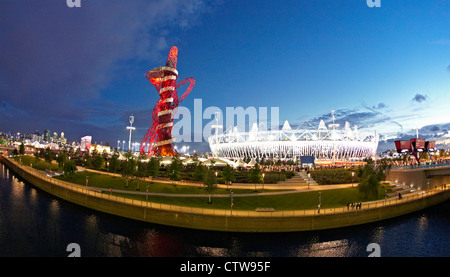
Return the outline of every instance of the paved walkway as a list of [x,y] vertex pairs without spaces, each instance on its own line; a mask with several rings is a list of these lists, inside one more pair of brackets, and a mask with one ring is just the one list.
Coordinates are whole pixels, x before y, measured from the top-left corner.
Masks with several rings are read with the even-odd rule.
[[[350,184],[342,184],[338,185],[311,186],[310,188],[304,187],[306,188],[291,189],[280,191],[267,192],[263,192],[245,193],[233,194],[233,197],[243,197],[256,196],[279,195],[297,193],[301,192],[314,191],[321,191],[325,190],[334,189],[347,188],[353,186]],[[149,192],[148,195],[151,196],[159,196],[182,197],[209,197],[209,194],[185,194],[163,193],[155,193]],[[134,194],[147,195],[147,192],[136,191],[122,190],[112,189],[112,193],[113,192],[120,193]],[[254,185],[250,185],[241,187],[236,187],[233,185],[230,193],[234,187],[234,189],[254,189]],[[230,197],[230,194],[211,194],[211,197]],[[103,188],[94,188],[92,189],[100,190],[104,192],[110,192],[111,189]],[[225,186],[222,187],[225,188]]]
[[[311,185],[301,181],[297,182],[288,179],[288,181],[280,182],[276,184],[258,184],[242,183],[234,183],[230,186],[222,184],[217,185],[218,188],[231,189],[245,189],[258,190],[278,190],[271,192],[261,192],[245,193],[233,194],[233,197],[244,197],[255,196],[276,195],[288,194],[311,191],[320,191],[334,189],[338,189],[356,187],[357,183],[351,184],[319,185],[315,185],[311,183]],[[121,193],[145,195],[154,196],[188,197],[209,197],[209,194],[185,194],[163,193],[158,193],[150,192],[122,190],[112,189],[112,192]],[[201,183],[176,181],[161,179],[144,178],[144,181],[150,181],[175,185],[192,186],[197,186],[195,187],[204,186]],[[120,174],[111,173],[78,167],[79,170],[84,170],[101,174],[104,174],[121,177]],[[103,188],[90,187],[91,189],[106,192],[111,192],[111,189]],[[211,194],[211,197],[230,197],[230,194]]]

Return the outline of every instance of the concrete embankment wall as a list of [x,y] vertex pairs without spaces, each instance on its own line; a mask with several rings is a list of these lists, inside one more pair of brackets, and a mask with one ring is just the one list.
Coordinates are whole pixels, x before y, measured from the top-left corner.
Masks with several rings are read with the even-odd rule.
[[339,211],[331,212],[322,209],[319,215],[316,210],[263,212],[219,210],[184,207],[126,199],[88,190],[85,187],[55,180],[40,174],[34,170],[20,165],[2,156],[0,161],[22,178],[33,185],[57,197],[88,208],[111,214],[136,220],[165,225],[197,229],[234,232],[286,232],[328,229],[355,225],[377,221],[402,215],[432,206],[448,200],[450,196],[450,190],[441,190],[425,195],[419,196],[413,200],[394,201],[384,206],[383,201],[366,205],[362,210],[347,211],[346,208],[335,209]]

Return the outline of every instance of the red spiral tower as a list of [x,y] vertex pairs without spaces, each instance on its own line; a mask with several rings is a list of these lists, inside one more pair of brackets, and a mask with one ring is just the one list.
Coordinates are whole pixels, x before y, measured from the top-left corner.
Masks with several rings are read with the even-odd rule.
[[[140,153],[145,155],[147,144],[148,146],[147,154],[152,156],[160,154],[162,156],[174,156],[176,152],[173,144],[175,141],[171,134],[174,121],[174,111],[178,106],[187,96],[190,92],[195,84],[195,79],[191,77],[185,79],[177,83],[178,76],[177,65],[178,48],[173,46],[170,50],[167,61],[165,66],[154,68],[146,73],[146,78],[154,85],[160,96],[153,110],[152,117],[152,125],[146,133],[140,145]],[[181,97],[178,98],[177,89],[190,82],[188,87]]]

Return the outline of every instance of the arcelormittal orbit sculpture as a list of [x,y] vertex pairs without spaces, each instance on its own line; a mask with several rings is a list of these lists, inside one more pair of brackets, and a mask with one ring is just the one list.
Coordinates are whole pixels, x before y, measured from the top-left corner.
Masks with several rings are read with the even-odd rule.
[[[178,49],[174,45],[171,49],[165,66],[154,68],[146,73],[146,78],[154,85],[160,96],[160,98],[153,109],[152,118],[152,125],[145,135],[140,146],[140,153],[145,154],[147,145],[148,147],[147,154],[152,156],[160,154],[162,156],[174,156],[176,152],[173,144],[175,140],[171,135],[174,121],[174,111],[178,106],[187,96],[195,85],[195,79],[191,77],[185,79],[177,83],[178,74],[177,67],[177,63]],[[190,82],[190,85],[180,98],[178,98],[177,89]]]

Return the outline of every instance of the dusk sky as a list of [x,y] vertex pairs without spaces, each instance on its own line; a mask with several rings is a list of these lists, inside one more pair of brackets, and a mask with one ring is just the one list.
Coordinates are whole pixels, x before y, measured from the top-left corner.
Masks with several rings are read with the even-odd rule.
[[[196,84],[190,95],[180,104],[194,113],[194,99],[201,99],[203,108],[215,106],[225,111],[227,107],[279,107],[280,125],[287,119],[293,127],[306,120],[317,124],[319,119],[330,120],[330,111],[335,110],[337,120],[343,124],[346,120],[362,129],[368,128],[386,136],[412,132],[416,126],[443,133],[450,131],[450,0],[381,0],[381,7],[369,8],[365,0],[228,1],[182,0],[151,1],[137,0],[81,0],[81,8],[69,8],[64,0],[2,0],[0,6],[0,131],[28,133],[38,131],[64,132],[68,139],[79,141],[82,136],[93,135],[93,142],[108,142],[115,147],[118,140],[128,140],[128,116],[134,113],[136,130],[132,141],[140,142],[151,123],[151,112],[158,98],[156,90],[144,76],[148,70],[164,65],[171,46],[178,46],[178,78],[195,77]],[[191,144],[191,149],[205,150],[204,143]],[[203,126],[212,120],[204,119]]]

